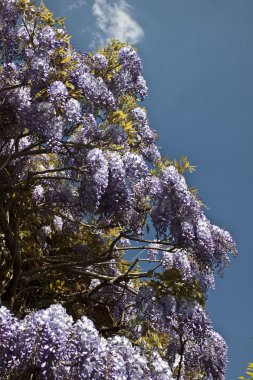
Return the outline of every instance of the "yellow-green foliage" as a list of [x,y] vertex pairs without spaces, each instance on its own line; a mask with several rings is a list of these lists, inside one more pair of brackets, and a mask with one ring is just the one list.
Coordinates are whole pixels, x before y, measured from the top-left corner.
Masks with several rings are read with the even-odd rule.
[[115,73],[116,72],[121,68],[121,64],[119,62],[118,58],[118,54],[121,48],[122,48],[128,45],[117,40],[111,40],[107,46],[102,50],[97,51],[102,54],[106,57],[108,62],[108,66],[105,75],[107,80],[110,81]]
[[253,379],[253,363],[249,363],[247,368],[246,373],[249,377],[240,376],[239,379],[244,380],[248,380]]
[[165,271],[161,273],[157,273],[155,276],[157,280],[150,280],[151,287],[155,289],[157,294],[157,299],[158,299],[167,295],[170,294],[174,295],[177,298],[186,298],[194,300],[201,304],[203,307],[205,304],[205,300],[199,286],[198,281],[194,280],[186,282],[182,279],[182,275],[179,270],[174,268]]
[[176,168],[177,168],[179,173],[183,173],[185,170],[189,170],[190,174],[191,173],[195,170],[196,167],[191,165],[187,157],[181,157],[179,161],[174,160],[173,163]]
[[141,346],[142,347],[144,347],[147,352],[154,352],[154,346],[162,357],[166,354],[166,350],[169,342],[169,336],[167,333],[163,332],[155,331],[147,325],[147,329],[145,334],[143,335],[137,340],[134,343]]
[[180,174],[187,170],[191,173],[195,170],[196,167],[190,164],[187,157],[181,157],[178,161],[176,160],[170,161],[168,157],[165,156],[156,162],[156,168],[152,170],[151,174],[156,174],[156,175],[162,172],[165,168],[170,166],[173,165],[175,166]]

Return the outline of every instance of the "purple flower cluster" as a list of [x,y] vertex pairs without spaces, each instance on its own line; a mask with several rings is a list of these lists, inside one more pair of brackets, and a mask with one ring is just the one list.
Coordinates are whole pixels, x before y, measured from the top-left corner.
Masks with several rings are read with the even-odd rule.
[[141,74],[142,64],[141,66],[141,61],[135,50],[131,46],[127,46],[120,49],[119,54],[119,62],[121,66],[120,70],[116,72],[114,76],[112,81],[114,93],[115,93],[117,97],[123,94],[138,94],[142,100],[146,97],[148,89],[145,81]]
[[141,150],[144,158],[153,164],[154,164],[160,160],[161,159],[161,155],[158,148],[156,144],[153,143],[148,146],[141,147]]
[[163,251],[161,257],[161,261],[163,266],[165,270],[170,269],[177,269],[182,275],[182,277],[184,281],[188,281],[192,279],[193,277],[194,271],[191,264],[189,260],[189,256],[186,251],[182,250],[178,250],[171,252]]
[[1,336],[0,343],[0,374],[2,377],[4,373],[12,370],[12,368],[18,360],[18,352],[16,347],[18,322],[16,318],[13,317],[10,313],[5,307],[0,307],[0,338]]
[[34,187],[32,194],[33,199],[37,202],[41,201],[43,199],[44,191],[44,187],[43,189],[42,185],[38,185]]
[[67,100],[65,107],[65,114],[68,121],[68,122],[73,123],[81,121],[81,106],[79,101],[73,98],[71,98]]
[[65,100],[68,95],[68,92],[66,87],[65,84],[60,81],[55,81],[49,86],[48,91],[50,98],[51,101],[53,102],[58,99],[60,99]]
[[184,249],[169,249],[169,247],[162,244],[157,244],[153,243],[149,245],[150,247],[147,252],[148,259],[153,260],[159,260],[161,263],[164,270],[176,270],[182,276],[182,280],[187,283],[196,280],[204,296],[209,288],[214,288],[214,275],[211,267],[206,266],[203,270],[203,265],[200,265],[196,257],[193,253],[188,251]]
[[81,185],[80,190],[80,195],[84,209],[91,212],[97,210],[101,200],[101,197],[104,193],[108,185],[108,179],[109,173],[108,162],[101,149],[95,148],[88,152],[87,157],[87,168],[88,172]]
[[203,379],[222,380],[226,369],[227,357],[227,346],[222,337],[217,333],[213,331],[212,325],[206,311],[198,304],[194,301],[190,301],[183,298],[177,301],[173,296],[167,295],[162,298],[157,302],[155,291],[145,286],[142,286],[136,299],[136,310],[141,310],[141,319],[150,324],[155,330],[168,333],[170,338],[167,349],[167,359],[173,369],[178,363],[178,358],[181,354],[183,349],[183,364],[182,373],[201,373]]
[[204,341],[201,345],[197,344],[192,344],[187,346],[184,354],[185,370],[189,373],[199,373],[201,364],[204,368],[205,374],[200,377],[204,380],[212,379],[223,380],[225,375],[227,360],[227,352],[228,348],[223,338],[216,332],[210,331],[206,336]]
[[146,112],[142,107],[137,107],[131,110],[131,119],[132,117],[134,127],[137,133],[136,138],[142,142],[140,150],[144,158],[152,163],[154,163],[161,158],[159,150],[155,143],[158,138],[156,131],[150,128],[148,124],[148,120]]
[[126,171],[123,160],[119,154],[115,152],[116,153],[111,153],[108,159],[109,176],[108,179],[108,186],[104,195],[101,200],[101,203],[99,207],[99,211],[107,221],[112,219],[117,221],[120,223],[124,222],[125,223],[129,216],[131,209],[131,194],[126,181]]
[[158,136],[156,132],[149,127],[146,113],[142,108],[138,107],[137,107],[132,110],[131,114],[134,121],[134,126],[138,133],[139,139],[141,141],[145,143],[149,146],[155,142],[157,140]]
[[97,70],[103,70],[107,68],[108,64],[108,62],[106,58],[103,54],[96,53],[93,57],[93,68]]
[[85,315],[75,323],[62,306],[57,304],[47,309],[38,311],[27,316],[20,321],[13,317],[5,307],[0,307],[0,328],[1,348],[0,353],[1,357],[0,370],[1,378],[24,374],[39,373],[39,380],[53,378],[61,380],[66,380],[70,378],[87,379],[109,379],[113,380],[122,379],[172,380],[170,366],[154,351],[151,358],[147,358],[141,349],[134,346],[126,337],[115,336],[106,340],[101,337],[91,321]]
[[142,64],[140,58],[135,50],[131,47],[127,46],[120,49],[119,54],[119,61],[122,65],[123,68],[130,71],[134,74],[138,75],[140,72],[142,68]]
[[158,235],[165,235],[170,232],[175,243],[183,247],[188,247],[192,249],[196,255],[197,260],[205,265],[211,265],[214,263],[222,268],[228,261],[227,252],[237,253],[232,239],[229,233],[213,226],[211,224],[204,215],[196,198],[190,191],[187,186],[184,177],[179,174],[174,166],[170,166],[164,170],[159,181],[154,179],[151,191],[154,201],[154,206],[151,213],[153,223]]
[[146,176],[148,176],[149,172],[148,173],[148,168],[142,156],[134,153],[127,152],[124,156],[124,161],[126,173],[126,175],[132,178],[137,180]]
[[114,109],[116,103],[113,95],[102,78],[100,77],[96,77],[92,74],[90,69],[85,62],[80,59],[78,64],[73,71],[71,75],[73,81],[81,92],[85,97],[92,107],[101,107],[105,108]]
[[144,109],[140,107],[135,107],[131,112],[132,115],[134,120],[140,125],[144,125],[148,123],[147,116],[147,115]]
[[37,37],[38,45],[41,49],[46,48],[49,54],[52,54],[55,48],[60,47],[62,44],[60,40],[60,39],[57,38],[56,34],[56,30],[51,27],[52,26],[46,25],[45,27],[40,30]]
[[5,62],[8,62],[15,57],[15,51],[17,48],[17,21],[21,13],[18,4],[18,0],[2,0],[0,4],[0,48],[5,50]]

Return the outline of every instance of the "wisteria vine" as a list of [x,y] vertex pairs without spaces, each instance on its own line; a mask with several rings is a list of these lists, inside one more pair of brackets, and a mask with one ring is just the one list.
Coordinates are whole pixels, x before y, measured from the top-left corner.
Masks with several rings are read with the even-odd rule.
[[208,290],[214,287],[214,271],[222,272],[229,262],[229,254],[236,254],[235,245],[229,233],[212,224],[206,217],[201,203],[195,192],[187,186],[183,173],[190,165],[185,157],[178,162],[161,157],[157,144],[158,134],[150,127],[146,109],[139,104],[147,96],[147,86],[142,74],[142,62],[135,49],[127,44],[114,40],[102,49],[93,53],[78,53],[71,44],[62,18],[55,18],[42,2],[39,6],[28,0],[1,0],[0,5],[0,269],[0,291],[1,297],[0,318],[0,379],[82,379],[223,380],[225,375],[227,347],[222,337],[214,331],[205,307]]

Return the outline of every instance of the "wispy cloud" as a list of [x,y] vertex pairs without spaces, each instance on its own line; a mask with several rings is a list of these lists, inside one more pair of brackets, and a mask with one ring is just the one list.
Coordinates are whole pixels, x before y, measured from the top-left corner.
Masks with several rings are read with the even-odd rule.
[[112,38],[121,40],[121,41],[130,43],[135,44],[139,42],[144,36],[144,32],[140,25],[134,19],[132,13],[132,9],[128,3],[124,0],[95,0],[92,8],[92,12],[96,20],[96,25],[98,30],[93,36],[93,45],[95,44],[104,45],[105,42]]
[[74,11],[72,10],[78,9],[84,6],[85,5],[87,5],[87,0],[77,0],[68,5],[67,6],[66,10],[69,12]]

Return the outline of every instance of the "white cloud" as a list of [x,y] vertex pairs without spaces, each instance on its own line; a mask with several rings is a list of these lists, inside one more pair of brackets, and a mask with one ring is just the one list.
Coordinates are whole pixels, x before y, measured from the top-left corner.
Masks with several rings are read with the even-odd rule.
[[71,12],[72,11],[76,9],[78,9],[82,7],[87,4],[87,0],[77,0],[73,2],[67,6],[67,11]]
[[116,39],[133,44],[137,43],[144,37],[144,32],[140,25],[134,20],[132,14],[130,5],[124,0],[95,0],[92,8],[92,12],[96,20],[96,24],[99,31],[94,33],[93,40],[93,46],[96,42],[96,44],[102,45],[111,38]]

